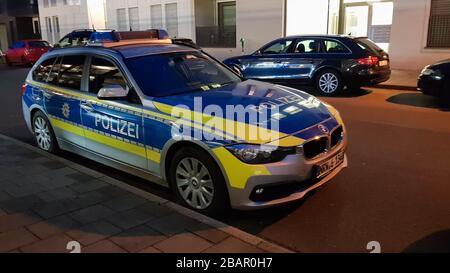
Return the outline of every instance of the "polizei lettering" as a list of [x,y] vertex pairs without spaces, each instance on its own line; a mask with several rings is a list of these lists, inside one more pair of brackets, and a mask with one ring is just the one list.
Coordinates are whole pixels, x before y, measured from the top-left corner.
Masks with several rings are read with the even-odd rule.
[[96,114],[95,119],[95,126],[98,127],[100,126],[105,130],[125,136],[132,138],[139,139],[139,127],[137,124],[116,118],[98,114]]

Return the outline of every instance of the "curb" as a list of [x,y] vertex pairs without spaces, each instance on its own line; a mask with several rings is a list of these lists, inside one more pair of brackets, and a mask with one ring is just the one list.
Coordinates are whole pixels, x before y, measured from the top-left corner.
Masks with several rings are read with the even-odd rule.
[[417,88],[416,86],[395,85],[383,84],[379,84],[377,85],[371,86],[368,88],[384,89],[393,90],[410,91],[420,92]]
[[78,171],[130,192],[151,201],[176,211],[181,214],[225,232],[229,235],[254,246],[264,251],[272,253],[294,253],[293,251],[261,238],[204,215],[148,192],[134,187],[126,183],[93,170],[55,155],[43,151],[36,147],[7,136],[0,134],[0,139],[7,140],[12,142],[17,145],[28,149],[38,153],[48,158],[61,162]]

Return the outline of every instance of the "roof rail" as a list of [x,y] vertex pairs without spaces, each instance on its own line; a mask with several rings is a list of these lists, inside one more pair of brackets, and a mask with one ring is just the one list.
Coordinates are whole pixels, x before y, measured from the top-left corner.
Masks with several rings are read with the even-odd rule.
[[120,31],[98,32],[93,32],[87,44],[89,46],[99,46],[110,47],[128,44],[158,43],[167,43],[166,39],[170,42],[168,33],[164,30],[160,29],[149,29],[151,30],[139,31]]

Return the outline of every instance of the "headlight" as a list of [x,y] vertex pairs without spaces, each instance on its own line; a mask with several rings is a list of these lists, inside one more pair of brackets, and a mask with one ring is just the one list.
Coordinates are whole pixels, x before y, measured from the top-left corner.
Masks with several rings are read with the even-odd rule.
[[272,146],[264,145],[239,144],[226,147],[226,149],[234,155],[240,160],[248,164],[263,164],[277,162],[283,160],[287,155],[292,154],[296,152],[295,148],[288,148]]

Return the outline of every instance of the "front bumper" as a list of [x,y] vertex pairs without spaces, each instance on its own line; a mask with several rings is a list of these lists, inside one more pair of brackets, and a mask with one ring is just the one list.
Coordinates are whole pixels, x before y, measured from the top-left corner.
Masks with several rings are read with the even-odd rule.
[[[347,157],[345,154],[344,162],[324,177],[320,179],[314,179],[316,166],[332,158],[341,152],[345,152],[347,147],[347,138],[346,133],[343,141],[330,152],[319,157],[313,160],[306,160],[302,154],[290,155],[280,162],[272,164],[268,164],[268,168],[271,172],[271,175],[253,176],[249,178],[243,189],[229,187],[230,201],[232,208],[240,210],[251,210],[272,207],[291,202],[301,199],[309,192],[319,187],[328,182],[344,169],[348,164]],[[273,196],[274,198],[261,201],[256,201],[253,197],[256,188],[281,188]]]
[[441,79],[436,79],[429,75],[420,75],[418,79],[418,90],[422,92],[425,95],[440,97],[442,92],[443,80]]

